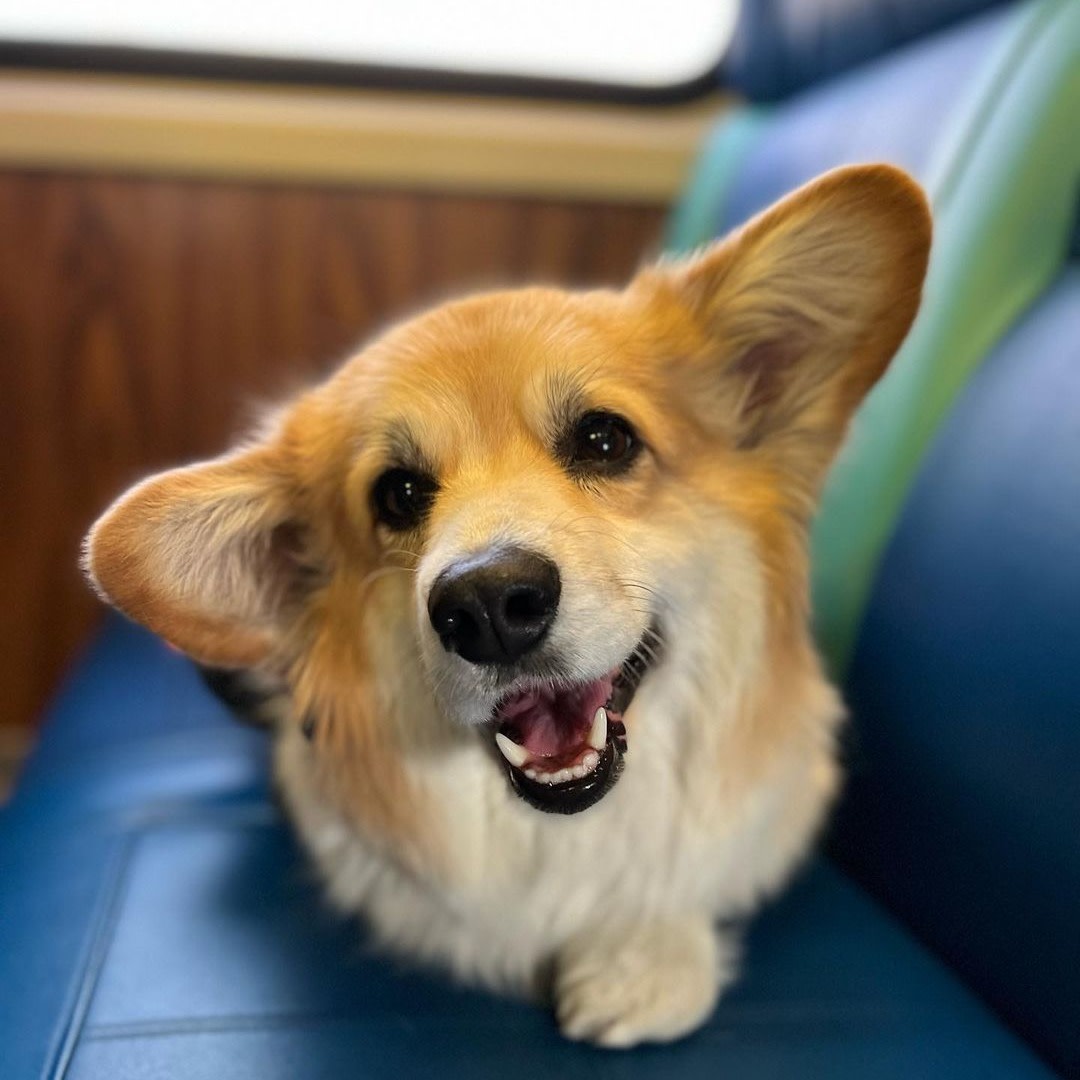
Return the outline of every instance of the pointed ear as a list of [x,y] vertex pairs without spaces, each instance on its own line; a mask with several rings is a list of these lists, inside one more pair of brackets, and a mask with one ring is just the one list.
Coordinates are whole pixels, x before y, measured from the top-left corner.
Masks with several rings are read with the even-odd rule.
[[93,525],[84,546],[84,569],[102,598],[201,662],[227,667],[251,666],[266,660],[280,643],[282,614],[295,594],[300,574],[298,547],[301,534],[290,505],[288,486],[273,449],[261,446],[210,462],[157,475],[129,490]]
[[658,269],[660,293],[689,312],[706,345],[686,366],[692,368],[693,393],[729,431],[737,448],[767,451],[818,485],[843,437],[853,411],[885,370],[916,315],[929,255],[932,222],[925,195],[910,177],[892,166],[874,165],[837,169],[802,188],[761,214],[738,232],[689,261]]

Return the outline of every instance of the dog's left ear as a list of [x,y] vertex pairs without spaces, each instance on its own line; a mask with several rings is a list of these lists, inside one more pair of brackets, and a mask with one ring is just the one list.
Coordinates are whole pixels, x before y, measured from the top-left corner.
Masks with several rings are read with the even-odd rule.
[[768,454],[786,469],[798,471],[815,489],[839,446],[853,411],[885,370],[917,313],[929,253],[932,219],[924,193],[907,174],[889,165],[839,168],[800,189],[748,223],[743,229],[692,259],[647,271],[638,282],[669,308],[673,301],[695,327],[692,356],[672,358],[690,376],[692,397],[710,411],[708,422],[726,427],[735,446]]

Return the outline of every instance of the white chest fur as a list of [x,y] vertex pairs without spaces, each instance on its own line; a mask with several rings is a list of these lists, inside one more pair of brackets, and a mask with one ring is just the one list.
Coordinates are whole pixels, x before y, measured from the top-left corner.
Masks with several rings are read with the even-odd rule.
[[510,991],[530,991],[558,949],[595,926],[632,925],[694,913],[716,919],[748,912],[761,895],[778,887],[804,852],[836,785],[830,734],[838,712],[830,692],[819,696],[826,710],[793,727],[789,744],[770,748],[768,769],[749,784],[742,775],[739,736],[721,706],[706,720],[687,711],[691,702],[663,679],[643,688],[628,719],[632,739],[624,773],[612,792],[588,811],[568,817],[541,813],[518,799],[481,731],[439,761],[408,762],[410,777],[439,811],[440,866],[428,873],[395,857],[393,850],[372,841],[333,809],[314,786],[309,746],[295,731],[282,736],[278,750],[278,772],[286,802],[338,908],[363,915],[381,941],[405,955],[449,967],[458,977]]

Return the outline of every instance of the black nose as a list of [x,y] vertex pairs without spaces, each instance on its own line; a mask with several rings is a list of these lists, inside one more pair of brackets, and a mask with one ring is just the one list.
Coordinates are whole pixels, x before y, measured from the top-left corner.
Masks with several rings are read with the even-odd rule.
[[452,564],[439,575],[429,592],[428,607],[430,620],[445,649],[473,663],[505,665],[516,661],[541,641],[555,617],[561,590],[558,568],[550,560],[520,548],[500,548],[480,553]]

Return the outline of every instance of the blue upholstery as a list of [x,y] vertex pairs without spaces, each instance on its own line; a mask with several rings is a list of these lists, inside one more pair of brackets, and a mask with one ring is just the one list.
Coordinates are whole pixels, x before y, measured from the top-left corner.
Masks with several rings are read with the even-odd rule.
[[[109,614],[108,632],[94,639],[74,669],[51,709],[52,723],[45,727],[29,764],[32,778],[40,771],[43,778],[65,759],[112,752],[117,747],[129,747],[174,737],[191,738],[194,724],[200,734],[213,738],[237,728],[232,713],[209,697],[206,706],[193,715],[189,704],[200,680],[181,654],[170,654],[132,624]],[[87,711],[101,712],[93,727],[85,727],[82,719]]]
[[836,842],[845,862],[1051,1060],[1071,1075],[1080,1075],[1080,721],[1080,265],[1073,265],[997,349],[965,391],[930,452],[882,566],[853,667],[849,695],[855,717],[853,772]]
[[721,81],[755,101],[772,101],[819,82],[989,8],[1002,5],[1003,0],[769,0],[745,0],[740,5],[734,37],[720,68]]
[[1016,13],[1007,9],[989,13],[959,27],[918,43],[807,92],[780,108],[764,113],[761,133],[740,157],[738,171],[723,202],[717,207],[713,230],[717,235],[740,223],[796,187],[836,165],[856,161],[887,160],[909,171],[926,183],[938,149],[993,49],[1010,28]]
[[[753,927],[744,978],[705,1030],[677,1047],[614,1055],[566,1043],[546,1010],[450,986],[440,977],[407,970],[364,949],[359,927],[330,915],[267,793],[259,733],[222,726],[220,712],[187,664],[142,632],[114,619],[74,675],[51,717],[42,751],[0,826],[0,984],[6,995],[2,1024],[5,1080],[66,1076],[70,1080],[247,1080],[336,1080],[387,1076],[496,1077],[507,1072],[574,1077],[798,1077],[1044,1078],[1050,1075],[939,961],[913,942],[882,909],[829,864],[820,861]],[[58,807],[48,777],[55,774],[67,789]],[[133,725],[126,739],[115,728],[121,713]],[[137,789],[128,778],[136,770],[144,775]]]
[[213,795],[220,790],[262,792],[266,790],[265,747],[259,733],[239,724],[219,702],[205,694],[198,674],[184,658],[164,647],[134,626],[110,615],[107,631],[94,642],[55,704],[40,741],[24,772],[12,810],[32,815],[36,820],[137,809],[148,803]]

